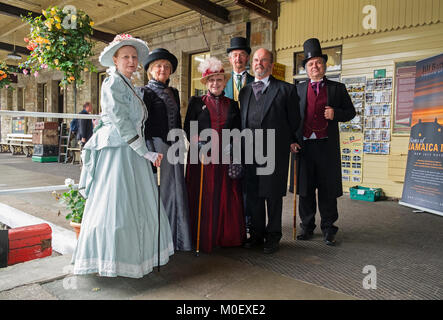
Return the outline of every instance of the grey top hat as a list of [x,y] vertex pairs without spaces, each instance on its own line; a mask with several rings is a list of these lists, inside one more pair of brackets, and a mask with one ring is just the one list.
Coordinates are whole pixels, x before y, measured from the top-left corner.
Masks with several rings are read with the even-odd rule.
[[158,48],[153,50],[152,50],[144,61],[143,65],[146,71],[148,70],[150,64],[154,61],[163,59],[168,61],[172,64],[172,70],[171,74],[175,72],[178,64],[178,61],[176,57],[166,49],[162,48]]
[[325,63],[328,59],[328,58],[327,54],[323,54],[322,51],[319,40],[316,38],[311,38],[307,40],[306,40],[303,45],[304,49],[304,59],[302,62],[303,68],[305,68],[305,66],[308,60],[315,57],[322,57],[325,61]]
[[251,49],[248,44],[247,39],[243,37],[235,37],[230,39],[230,46],[227,50],[228,55],[231,51],[236,50],[245,50],[248,54],[248,56],[251,52]]

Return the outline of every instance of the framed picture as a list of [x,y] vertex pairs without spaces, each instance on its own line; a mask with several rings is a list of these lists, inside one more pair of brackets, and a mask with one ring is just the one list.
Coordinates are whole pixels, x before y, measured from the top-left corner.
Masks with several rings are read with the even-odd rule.
[[26,124],[27,122],[25,117],[12,117],[12,133],[19,133],[23,134],[27,133],[27,126]]
[[[342,57],[342,46],[333,46],[335,47],[323,48],[322,49],[323,54],[328,54],[327,68],[326,72],[337,72],[341,71]],[[294,63],[293,76],[306,75],[306,71],[303,67],[302,63],[304,59],[304,52],[294,52]]]

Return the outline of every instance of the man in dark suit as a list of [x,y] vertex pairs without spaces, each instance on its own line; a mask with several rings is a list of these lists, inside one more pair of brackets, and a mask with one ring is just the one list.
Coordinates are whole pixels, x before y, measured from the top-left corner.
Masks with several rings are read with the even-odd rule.
[[251,52],[251,49],[247,43],[247,39],[243,37],[233,37],[230,42],[230,46],[227,50],[229,57],[229,61],[233,69],[231,73],[231,77],[228,81],[225,88],[225,96],[234,100],[238,102],[238,96],[241,89],[246,85],[254,81],[254,77],[249,74],[246,69],[249,60],[249,56]]
[[[263,165],[254,157],[253,164],[246,164],[246,210],[252,218],[251,236],[245,244],[246,249],[264,244],[264,253],[272,253],[278,250],[280,240],[282,236],[282,198],[286,195],[290,148],[291,144],[295,142],[296,134],[300,121],[298,99],[295,86],[276,79],[271,75],[273,67],[273,53],[261,47],[254,53],[252,65],[255,75],[255,81],[242,89],[239,95],[241,110],[242,129],[248,128],[255,133],[257,129],[264,129],[263,150],[265,154],[270,150],[275,152],[271,156],[275,160],[273,173],[263,175],[259,173],[259,169],[263,169]],[[267,142],[267,134],[270,134],[271,129],[275,134],[275,140],[268,142],[275,145],[271,146]],[[266,225],[266,207],[267,211],[268,222]]]
[[[84,146],[88,140],[89,140],[93,133],[93,124],[92,119],[79,119],[79,126],[77,134],[77,139],[81,145],[82,146]],[[83,106],[83,110],[78,114],[90,114],[92,111],[92,105],[90,102],[86,102]]]
[[316,189],[318,193],[318,203],[321,219],[321,228],[326,245],[335,245],[335,236],[338,230],[334,223],[338,218],[337,200],[342,194],[342,185],[340,151],[340,144],[338,122],[350,121],[356,114],[355,109],[344,85],[338,82],[330,81],[325,77],[326,69],[327,55],[322,54],[319,39],[314,38],[304,41],[304,58],[303,65],[310,80],[297,85],[297,90],[300,100],[300,112],[302,119],[302,124],[297,132],[297,143],[291,147],[291,151],[296,153],[297,165],[297,194],[299,194],[299,213],[301,220],[301,233],[297,236],[297,240],[308,240],[312,238],[315,227],[315,217],[317,205],[316,196]]

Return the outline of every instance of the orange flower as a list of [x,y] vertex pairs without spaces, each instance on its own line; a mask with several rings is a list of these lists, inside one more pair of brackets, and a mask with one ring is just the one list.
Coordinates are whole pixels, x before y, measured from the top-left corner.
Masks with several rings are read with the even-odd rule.
[[32,41],[30,41],[28,46],[26,48],[31,51],[33,51],[38,45],[38,44]]

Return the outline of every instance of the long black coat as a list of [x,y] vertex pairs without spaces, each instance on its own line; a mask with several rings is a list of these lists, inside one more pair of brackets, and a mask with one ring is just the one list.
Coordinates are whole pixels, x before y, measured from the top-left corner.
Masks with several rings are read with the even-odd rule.
[[[275,129],[275,169],[272,175],[259,175],[259,197],[277,197],[286,195],[287,186],[290,144],[296,141],[296,132],[299,127],[300,121],[300,113],[298,98],[295,86],[289,83],[275,79],[274,77],[270,76],[266,94],[264,96],[264,101],[261,118],[261,129]],[[247,119],[250,100],[253,94],[252,84],[248,84],[239,92],[239,98],[242,126],[242,130],[247,128]],[[266,142],[266,135],[264,135],[264,142]],[[266,144],[263,150],[267,150]]]
[[[77,139],[80,140],[85,137],[87,143],[88,139],[89,140],[93,133],[93,123],[91,119],[79,119],[79,127],[77,135]],[[84,108],[79,114],[89,114]]]
[[[334,120],[328,120],[327,132],[328,136],[327,147],[324,154],[330,164],[327,179],[328,190],[330,190],[330,196],[339,197],[343,194],[342,189],[341,163],[340,154],[340,140],[339,135],[338,122],[343,122],[350,121],[356,114],[353,104],[344,84],[326,79],[327,96],[327,105],[334,109]],[[297,158],[302,157],[303,149],[303,123],[306,111],[307,99],[307,93],[309,81],[306,81],[297,85],[297,90],[300,100],[300,112],[302,124],[297,132],[297,140],[302,148]],[[307,181],[308,177],[300,173],[305,168],[300,168],[300,161],[297,161],[297,193],[305,197],[307,193]]]
[[148,111],[148,117],[145,123],[145,130],[144,128],[145,139],[151,139],[154,137],[158,137],[162,138],[163,142],[170,145],[172,143],[166,139],[169,132],[169,129],[181,129],[180,100],[178,90],[175,88],[171,87],[175,102],[176,102],[175,116],[176,122],[171,125],[168,124],[168,119],[167,108],[163,100],[158,96],[156,92],[147,85],[140,88],[143,94],[143,101],[144,101]]

